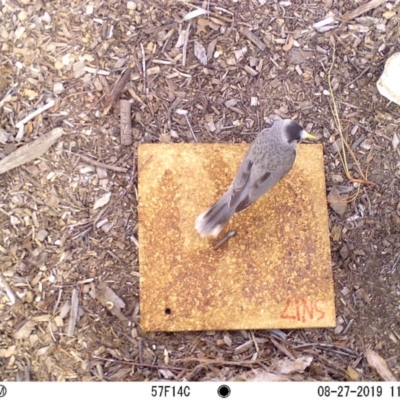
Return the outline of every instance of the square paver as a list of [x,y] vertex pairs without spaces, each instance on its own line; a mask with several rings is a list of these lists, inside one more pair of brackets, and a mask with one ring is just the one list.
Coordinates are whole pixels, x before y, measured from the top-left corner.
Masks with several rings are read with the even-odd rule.
[[302,144],[298,146],[298,153],[294,167],[272,190],[243,212],[234,216],[219,238],[234,228],[238,234],[217,250],[212,247],[219,239],[202,239],[194,229],[195,218],[221,196],[229,186],[248,148],[248,144],[144,144],[139,146],[138,164],[139,172],[139,242],[141,325],[145,331],[173,331],[329,327],[335,327],[335,310],[322,145],[318,144]]

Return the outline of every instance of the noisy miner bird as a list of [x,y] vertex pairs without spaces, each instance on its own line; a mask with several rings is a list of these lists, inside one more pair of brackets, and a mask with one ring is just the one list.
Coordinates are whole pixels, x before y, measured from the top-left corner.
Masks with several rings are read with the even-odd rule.
[[316,137],[307,133],[300,125],[289,119],[274,121],[272,126],[260,132],[251,145],[234,179],[226,193],[213,205],[197,217],[195,224],[195,228],[201,237],[212,236],[217,236],[222,230],[234,214],[243,211],[279,182],[291,169],[295,161],[297,144],[304,139],[316,139]]

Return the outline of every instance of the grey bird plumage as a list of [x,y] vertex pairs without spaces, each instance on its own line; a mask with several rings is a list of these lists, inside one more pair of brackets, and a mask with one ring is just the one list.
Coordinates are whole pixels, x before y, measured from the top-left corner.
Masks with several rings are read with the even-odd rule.
[[222,230],[234,214],[244,210],[279,182],[291,169],[295,160],[297,144],[305,138],[314,139],[316,138],[309,134],[297,123],[289,119],[276,121],[270,128],[265,129],[259,133],[250,147],[238,170],[236,175],[226,193],[212,206],[196,218],[195,228],[201,237],[212,236],[217,236]]

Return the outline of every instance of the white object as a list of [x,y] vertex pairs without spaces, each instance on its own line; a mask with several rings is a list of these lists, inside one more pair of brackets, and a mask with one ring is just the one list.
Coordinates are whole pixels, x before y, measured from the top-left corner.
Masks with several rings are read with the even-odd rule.
[[377,87],[380,94],[396,104],[400,105],[400,78],[399,80],[400,72],[400,53],[395,53],[386,61],[384,70],[380,78],[377,83]]

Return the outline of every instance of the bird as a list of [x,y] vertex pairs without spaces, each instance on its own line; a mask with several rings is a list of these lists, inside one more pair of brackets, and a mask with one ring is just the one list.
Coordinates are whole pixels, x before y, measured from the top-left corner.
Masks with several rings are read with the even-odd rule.
[[306,132],[301,125],[289,118],[276,121],[270,126],[260,132],[250,146],[230,186],[220,199],[196,218],[195,229],[201,237],[217,237],[234,214],[242,211],[247,208],[278,183],[291,169],[295,161],[297,144],[305,139],[316,139],[316,137]]

